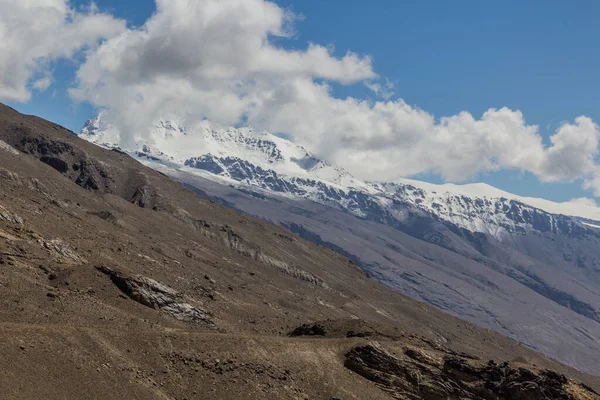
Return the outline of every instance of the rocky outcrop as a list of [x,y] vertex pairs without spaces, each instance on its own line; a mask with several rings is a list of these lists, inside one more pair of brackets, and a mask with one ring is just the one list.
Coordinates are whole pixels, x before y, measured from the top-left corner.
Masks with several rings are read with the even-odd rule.
[[318,323],[312,324],[304,324],[294,329],[289,335],[293,337],[300,336],[325,336],[326,332],[326,327]]
[[11,146],[5,142],[1,140],[0,141],[0,150],[3,150],[14,155],[19,155],[19,152],[16,150]]
[[110,192],[110,188],[112,184],[112,179],[104,167],[97,161],[88,157],[84,152],[79,149],[74,148],[71,144],[64,142],[52,140],[42,137],[24,136],[14,146],[24,153],[34,156],[57,171],[66,176],[78,185],[86,189],[94,191],[100,190]]
[[38,238],[37,241],[40,246],[44,249],[52,254],[56,258],[62,259],[69,262],[81,263],[85,263],[87,261],[75,252],[69,245],[65,243],[60,239],[47,240],[42,238]]
[[112,282],[125,294],[130,298],[141,304],[154,309],[159,310],[181,321],[192,322],[214,327],[214,324],[209,313],[201,308],[190,304],[184,300],[184,296],[175,290],[165,285],[150,278],[142,276],[131,276],[121,272],[116,271],[104,266],[96,268],[110,277]]
[[23,222],[23,218],[18,215],[11,212],[1,205],[0,206],[0,220],[3,220],[12,223],[22,225],[24,221]]
[[557,400],[600,399],[600,396],[588,387],[578,384],[555,372],[547,370],[537,371],[522,367],[512,366],[506,362],[501,364],[491,361],[482,365],[451,354],[441,358],[439,354],[429,354],[425,351],[408,348],[402,356],[395,356],[375,342],[364,346],[357,347],[346,354],[345,366],[351,370],[377,384],[383,389],[402,399],[419,399],[442,400],[450,399],[497,400]]
[[330,319],[299,325],[288,335],[292,337],[305,336],[309,336],[333,338],[373,338],[391,340],[400,340],[404,335],[401,331],[380,325],[371,323],[359,318],[346,319],[342,318],[340,319]]

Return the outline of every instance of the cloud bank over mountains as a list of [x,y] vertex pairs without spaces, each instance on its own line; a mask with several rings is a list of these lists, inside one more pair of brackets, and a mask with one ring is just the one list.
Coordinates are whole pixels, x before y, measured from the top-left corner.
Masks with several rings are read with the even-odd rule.
[[92,4],[86,9],[76,10],[65,0],[0,0],[0,100],[25,102],[30,99],[33,91],[44,91],[53,83],[52,72],[53,63],[60,59],[72,59],[78,51],[92,48],[100,40],[114,37],[123,32],[126,26],[125,21],[120,21],[109,15],[101,12]]
[[[581,180],[585,188],[600,196],[600,165],[596,162],[600,129],[590,118],[583,116],[563,123],[545,144],[537,126],[528,125],[521,111],[504,108],[491,108],[479,117],[466,112],[440,118],[392,96],[393,87],[375,71],[371,57],[350,52],[340,57],[327,45],[292,41],[298,16],[266,0],[156,0],[156,11],[141,27],[127,28],[125,22],[101,12],[93,5],[86,10],[74,10],[66,0],[0,0],[0,8],[12,12],[0,14],[0,100],[27,101],[33,90],[46,90],[52,83],[52,63],[60,58],[73,59],[74,55],[84,53],[69,95],[76,101],[88,102],[105,112],[106,117],[121,130],[130,142],[142,137],[157,118],[174,118],[184,123],[204,118],[221,125],[247,124],[284,134],[309,148],[318,155],[366,180],[389,180],[426,173],[436,174],[448,181],[461,181],[485,172],[509,169],[528,171],[544,182],[566,182]],[[334,97],[332,84],[366,84],[380,100]],[[303,44],[297,48],[282,45]]]

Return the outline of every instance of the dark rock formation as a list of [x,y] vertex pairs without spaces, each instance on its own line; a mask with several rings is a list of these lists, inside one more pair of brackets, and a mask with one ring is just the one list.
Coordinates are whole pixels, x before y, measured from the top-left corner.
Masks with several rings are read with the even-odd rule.
[[391,354],[377,343],[357,347],[346,354],[345,366],[351,370],[372,381],[398,398],[441,400],[449,399],[500,400],[570,400],[575,399],[574,393],[584,392],[592,398],[596,394],[590,389],[570,381],[563,375],[547,370],[538,372],[522,367],[515,367],[506,362],[499,365],[492,360],[483,366],[456,356],[447,356],[437,362],[434,355],[429,355],[420,350],[408,349],[402,358]]
[[326,332],[325,328],[323,325],[316,323],[312,324],[304,324],[294,329],[290,334],[290,336],[325,336]]

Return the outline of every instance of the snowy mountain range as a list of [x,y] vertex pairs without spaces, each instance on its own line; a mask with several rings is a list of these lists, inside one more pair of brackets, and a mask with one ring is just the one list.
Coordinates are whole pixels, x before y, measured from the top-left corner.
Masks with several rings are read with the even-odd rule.
[[351,259],[371,276],[393,289],[484,327],[490,328],[571,365],[592,372],[598,371],[600,328],[600,209],[585,201],[557,203],[541,199],[520,197],[483,184],[455,185],[437,185],[406,179],[394,182],[365,182],[317,157],[304,147],[265,131],[251,128],[225,128],[211,125],[207,120],[185,125],[171,120],[158,120],[148,132],[124,137],[100,115],[85,124],[79,136],[103,147],[120,149],[145,164],[166,174],[206,198],[286,227],[300,236],[336,251]]
[[248,128],[215,128],[206,120],[190,126],[182,126],[171,120],[159,120],[148,134],[127,146],[114,126],[105,123],[101,115],[86,123],[80,135],[85,139],[108,148],[117,147],[147,162],[162,164],[230,184],[245,186],[283,196],[303,198],[349,212],[355,216],[394,225],[394,221],[404,222],[408,213],[423,213],[471,231],[489,234],[500,240],[516,232],[567,232],[596,228],[600,223],[600,208],[581,202],[557,203],[541,199],[520,197],[484,184],[454,185],[436,185],[408,179],[387,183],[375,183],[359,181],[344,170],[319,159],[301,146],[263,130]]

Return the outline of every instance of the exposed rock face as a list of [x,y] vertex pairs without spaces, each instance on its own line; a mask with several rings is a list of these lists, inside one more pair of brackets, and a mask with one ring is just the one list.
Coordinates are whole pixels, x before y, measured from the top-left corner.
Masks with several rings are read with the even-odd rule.
[[136,189],[134,193],[132,198],[132,202],[142,208],[149,207],[152,203],[152,199],[156,196],[152,192],[150,188],[146,187],[141,187]]
[[346,354],[345,366],[353,371],[374,382],[397,398],[443,400],[449,399],[498,400],[572,400],[584,398],[594,398],[598,394],[590,389],[570,381],[564,376],[548,370],[538,372],[522,367],[514,367],[506,362],[500,365],[491,360],[485,365],[479,365],[460,357],[447,355],[440,360],[436,360],[436,355],[429,355],[416,349],[407,349],[401,357],[394,356],[376,342],[366,345],[357,347]]
[[19,152],[16,150],[11,146],[5,142],[1,140],[0,141],[0,149],[12,154],[13,155],[19,155]]
[[110,191],[111,183],[112,180],[103,166],[98,162],[89,158],[82,152],[73,148],[70,144],[58,141],[43,138],[29,137],[26,136],[21,139],[18,145],[19,149],[25,153],[36,156],[39,160],[72,179],[76,184],[86,189]]
[[86,261],[69,246],[59,239],[47,240],[40,238],[38,240],[39,245],[54,255],[72,262],[83,263]]
[[193,168],[204,170],[214,174],[220,174],[224,172],[224,168],[220,164],[216,162],[214,156],[210,155],[202,155],[204,156],[192,158],[185,161],[184,165]]
[[[150,208],[154,210],[165,209],[169,206],[157,189],[148,184],[147,177],[137,170],[130,168],[123,169],[118,165],[110,165],[90,155],[85,151],[65,141],[41,135],[37,135],[22,126],[18,125],[10,127],[14,130],[9,142],[3,142],[5,151],[8,147],[14,152],[33,156],[68,178],[77,185],[88,190],[117,195],[143,208]],[[123,157],[128,157],[123,153]]]
[[110,276],[113,283],[124,293],[132,299],[145,306],[159,310],[179,320],[215,326],[208,312],[198,307],[185,302],[183,296],[175,290],[150,278],[141,276],[130,276],[120,272],[117,272],[107,267],[102,266],[97,269]]
[[17,224],[22,225],[24,221],[23,220],[20,216],[11,212],[1,205],[0,206],[0,220],[4,220],[13,223]]

